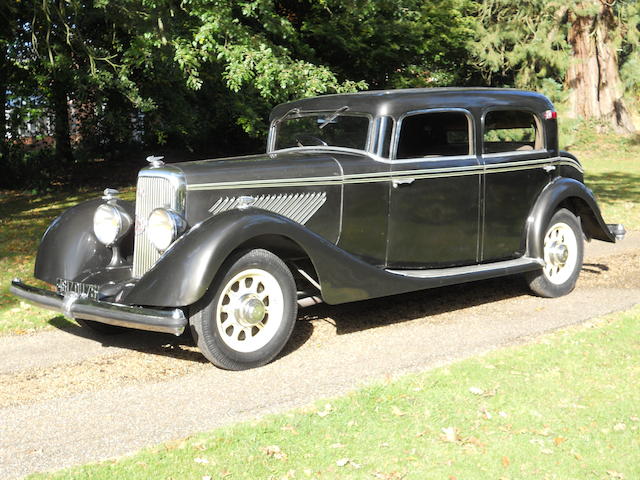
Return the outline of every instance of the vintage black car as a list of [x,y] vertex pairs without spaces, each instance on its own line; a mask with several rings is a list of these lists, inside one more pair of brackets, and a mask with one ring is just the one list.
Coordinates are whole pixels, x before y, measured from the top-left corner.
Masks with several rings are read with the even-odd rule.
[[55,219],[42,238],[35,266],[35,277],[56,286],[56,293],[12,281],[11,292],[26,300],[74,318],[83,325],[104,332],[126,327],[179,334],[188,326],[203,354],[214,364],[225,369],[244,369],[268,363],[282,350],[294,328],[298,306],[321,302],[336,304],[512,274],[523,274],[534,293],[547,297],[563,296],[573,289],[582,266],[583,238],[614,242],[624,236],[623,226],[605,224],[593,194],[583,183],[583,168],[574,156],[558,149],[557,119],[552,103],[541,94],[507,89],[461,88],[376,91],[309,98],[277,106],[272,113],[266,154],[164,165],[160,158],[149,157],[150,165],[139,172],[135,205],[108,188],[103,197],[77,205]]

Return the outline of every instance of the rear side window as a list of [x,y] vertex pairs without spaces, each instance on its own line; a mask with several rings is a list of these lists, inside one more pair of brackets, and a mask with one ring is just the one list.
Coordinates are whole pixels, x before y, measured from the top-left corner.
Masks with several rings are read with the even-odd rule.
[[515,151],[519,151],[538,150],[543,148],[542,134],[541,129],[534,115],[530,112],[513,110],[501,110],[497,111],[491,111],[486,114],[485,119],[483,139],[483,153],[497,153]]
[[469,120],[464,112],[439,112],[423,113],[407,116],[402,121],[397,150],[396,158],[401,159],[412,158],[469,155],[472,151],[470,140],[470,127]]

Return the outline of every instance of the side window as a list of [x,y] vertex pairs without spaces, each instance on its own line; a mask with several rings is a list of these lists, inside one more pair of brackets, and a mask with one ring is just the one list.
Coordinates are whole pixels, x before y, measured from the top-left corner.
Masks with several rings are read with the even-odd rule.
[[515,151],[519,151],[538,150],[543,148],[542,133],[534,115],[529,112],[513,110],[500,110],[488,112],[485,117],[483,140],[483,153],[497,153]]
[[469,120],[464,112],[437,112],[416,114],[405,117],[402,121],[396,157],[398,159],[445,156],[468,155],[472,153],[470,138],[470,127]]

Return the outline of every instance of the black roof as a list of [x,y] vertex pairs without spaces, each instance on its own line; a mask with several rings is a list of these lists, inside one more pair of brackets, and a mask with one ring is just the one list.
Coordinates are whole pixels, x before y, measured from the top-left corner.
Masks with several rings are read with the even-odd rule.
[[271,111],[270,121],[282,116],[289,110],[297,108],[301,111],[334,111],[344,106],[348,106],[350,111],[375,115],[388,115],[396,118],[405,112],[423,109],[440,108],[463,108],[472,110],[498,106],[517,106],[539,112],[554,108],[552,104],[544,95],[534,92],[513,89],[485,88],[472,87],[474,88],[425,88],[367,91],[355,93],[326,95],[298,100],[278,105]]

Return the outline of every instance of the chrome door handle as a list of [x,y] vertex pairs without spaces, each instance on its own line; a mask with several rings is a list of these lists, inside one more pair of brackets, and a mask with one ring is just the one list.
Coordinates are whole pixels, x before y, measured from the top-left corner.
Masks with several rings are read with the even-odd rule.
[[408,185],[414,182],[416,178],[395,178],[393,179],[392,180],[392,184],[394,188],[398,188],[401,185]]
[[542,168],[547,172],[550,172],[556,169],[556,166],[554,165],[547,165]]

